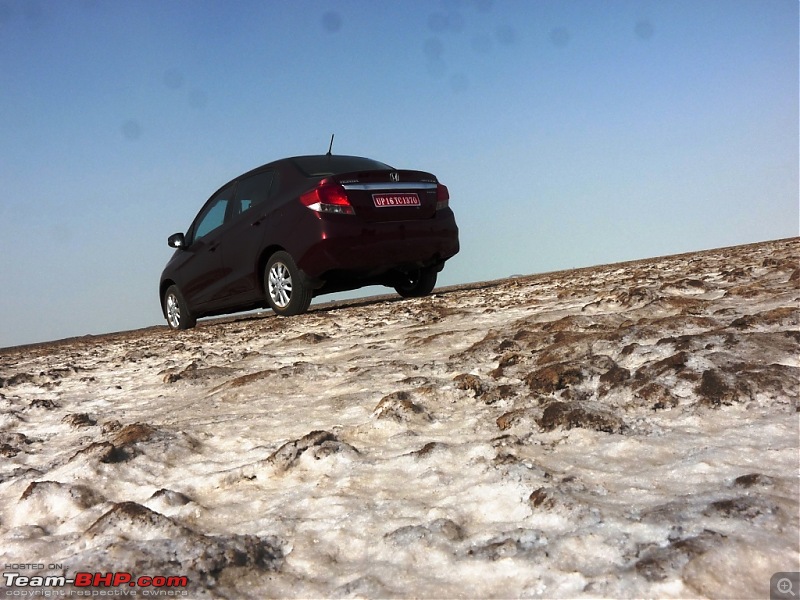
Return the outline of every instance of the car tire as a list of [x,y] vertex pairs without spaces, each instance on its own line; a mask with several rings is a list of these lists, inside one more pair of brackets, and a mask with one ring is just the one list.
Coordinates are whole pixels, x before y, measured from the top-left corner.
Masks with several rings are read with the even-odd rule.
[[189,309],[181,293],[176,285],[172,285],[166,291],[164,297],[164,313],[170,328],[174,330],[186,330],[194,327],[196,323],[196,319]]
[[314,293],[305,284],[299,270],[291,256],[287,252],[279,251],[272,255],[266,264],[264,276],[264,287],[268,304],[275,313],[282,316],[289,316],[301,314],[308,310]]
[[399,295],[405,298],[421,297],[429,295],[433,290],[436,284],[437,278],[437,271],[430,268],[425,268],[409,274],[405,274],[400,282],[393,287]]

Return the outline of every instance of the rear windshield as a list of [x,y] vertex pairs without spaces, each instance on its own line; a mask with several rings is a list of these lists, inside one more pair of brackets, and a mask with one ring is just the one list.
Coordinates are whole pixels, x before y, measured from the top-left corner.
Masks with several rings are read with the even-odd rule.
[[313,177],[333,175],[349,172],[392,169],[391,167],[381,162],[366,158],[349,156],[325,155],[320,156],[308,156],[298,157],[293,159],[296,164],[307,177]]

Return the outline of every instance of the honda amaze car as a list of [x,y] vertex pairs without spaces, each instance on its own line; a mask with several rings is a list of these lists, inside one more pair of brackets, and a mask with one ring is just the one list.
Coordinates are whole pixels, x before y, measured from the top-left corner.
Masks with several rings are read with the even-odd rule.
[[197,318],[270,306],[276,314],[287,316],[306,312],[314,296],[377,284],[392,287],[404,298],[430,294],[446,261],[459,251],[458,230],[449,202],[449,190],[430,173],[416,170],[400,170],[368,158],[327,154],[295,157],[272,162],[239,176],[216,191],[198,213],[187,232],[170,235],[167,243],[176,250],[161,275],[159,292],[163,312],[171,329],[193,328]]

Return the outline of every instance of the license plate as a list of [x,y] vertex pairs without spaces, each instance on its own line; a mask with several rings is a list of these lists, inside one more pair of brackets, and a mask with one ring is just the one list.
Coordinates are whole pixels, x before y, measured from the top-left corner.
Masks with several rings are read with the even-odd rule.
[[374,194],[372,196],[375,207],[388,207],[411,206],[421,206],[419,196],[415,193],[388,193],[386,194]]

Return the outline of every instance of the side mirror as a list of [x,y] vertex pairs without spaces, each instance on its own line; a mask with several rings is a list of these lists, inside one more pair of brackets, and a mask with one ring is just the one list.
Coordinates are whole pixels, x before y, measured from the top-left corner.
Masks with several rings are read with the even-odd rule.
[[183,233],[176,233],[168,237],[168,246],[175,248],[185,248],[185,238]]

